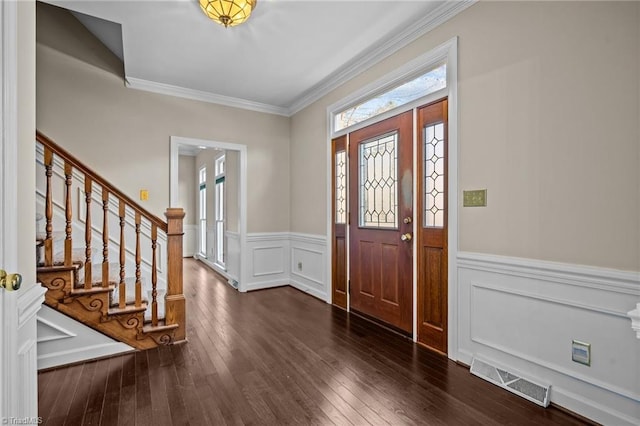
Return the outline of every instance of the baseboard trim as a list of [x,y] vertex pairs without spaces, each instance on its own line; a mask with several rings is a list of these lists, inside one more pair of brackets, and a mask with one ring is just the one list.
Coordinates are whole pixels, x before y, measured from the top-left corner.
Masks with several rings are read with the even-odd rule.
[[39,371],[45,370],[76,363],[95,359],[104,358],[136,351],[135,349],[121,342],[114,342],[79,348],[71,350],[57,352],[45,355],[39,355],[37,361]]

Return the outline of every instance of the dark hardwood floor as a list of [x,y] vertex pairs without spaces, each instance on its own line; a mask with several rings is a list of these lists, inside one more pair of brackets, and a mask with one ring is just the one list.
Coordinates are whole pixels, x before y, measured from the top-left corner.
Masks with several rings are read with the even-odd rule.
[[398,425],[413,424],[436,425],[576,425],[582,422],[554,408],[544,409],[471,375],[467,369],[441,356],[415,345],[411,341],[296,290],[286,287],[241,294],[196,261],[185,259],[185,290],[188,306],[187,343],[50,370],[39,374],[39,413],[45,425],[306,425],[349,424]]

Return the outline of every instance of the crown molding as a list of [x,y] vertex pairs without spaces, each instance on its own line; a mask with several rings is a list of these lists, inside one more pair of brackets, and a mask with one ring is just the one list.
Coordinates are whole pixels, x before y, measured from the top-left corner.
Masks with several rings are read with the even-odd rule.
[[289,116],[289,109],[271,105],[212,93],[204,91],[197,90],[131,77],[125,77],[125,86],[129,88],[183,98],[248,110],[278,115]]
[[291,116],[300,111],[338,87],[409,44],[447,21],[477,2],[479,0],[451,0],[444,3],[414,23],[408,26],[387,40],[364,52],[324,79],[295,100],[288,110],[288,115]]
[[288,107],[283,107],[262,103],[161,83],[126,76],[125,87],[156,93],[254,111],[290,117],[315,102],[335,89],[371,67],[450,19],[477,2],[479,0],[448,0],[426,15],[383,42],[370,49],[363,52],[305,92],[300,96]]

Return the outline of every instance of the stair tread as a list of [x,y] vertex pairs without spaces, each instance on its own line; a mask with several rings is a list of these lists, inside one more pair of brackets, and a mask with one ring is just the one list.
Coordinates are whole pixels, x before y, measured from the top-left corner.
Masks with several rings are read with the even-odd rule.
[[158,325],[154,326],[150,323],[145,322],[145,324],[143,327],[143,333],[149,333],[153,332],[170,330],[179,328],[179,324],[173,324],[169,325],[165,324],[164,320],[159,320]]
[[114,286],[105,287],[97,286],[93,286],[92,288],[88,289],[86,289],[82,287],[78,288],[74,288],[70,295],[71,296],[79,296],[91,294],[110,292],[114,290]]
[[124,308],[120,308],[116,306],[111,306],[108,311],[108,315],[130,314],[131,313],[144,312],[147,308],[146,302],[142,302],[141,306],[137,307],[133,304],[127,304]]

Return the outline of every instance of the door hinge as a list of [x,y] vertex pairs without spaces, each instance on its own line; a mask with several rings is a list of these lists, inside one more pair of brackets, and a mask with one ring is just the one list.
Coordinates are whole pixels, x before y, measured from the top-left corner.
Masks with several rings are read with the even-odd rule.
[[350,288],[351,290],[350,282],[350,278],[347,283],[347,294],[351,295],[350,294]]

